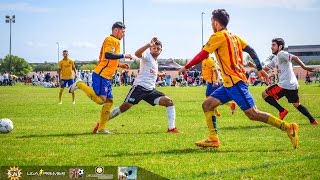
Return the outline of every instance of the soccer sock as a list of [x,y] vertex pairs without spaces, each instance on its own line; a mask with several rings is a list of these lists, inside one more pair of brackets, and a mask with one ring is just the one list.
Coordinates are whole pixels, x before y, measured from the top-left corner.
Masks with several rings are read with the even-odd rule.
[[221,115],[217,108],[214,108],[215,117],[216,116],[220,116]]
[[314,117],[311,115],[307,109],[307,108],[300,104],[297,108],[301,113],[307,117],[308,117],[308,118],[310,122],[314,121]]
[[61,88],[59,94],[59,102],[62,102],[62,95],[64,90],[65,89]]
[[112,107],[112,103],[104,103],[102,108],[100,112],[100,121],[98,129],[100,131],[106,128],[107,122],[109,119],[111,107]]
[[74,103],[75,99],[75,94],[76,93],[72,92],[72,100]]
[[209,112],[204,112],[205,114],[207,126],[209,130],[209,137],[213,139],[218,139],[218,131],[217,127],[216,120],[215,112],[213,111],[207,111]]
[[119,107],[115,107],[117,108],[114,108],[110,114],[109,119],[110,120],[114,118],[120,114],[121,114],[120,108]]
[[270,114],[268,118],[267,124],[269,124],[273,126],[282,130],[283,131],[287,131],[291,128],[290,127],[289,123],[286,122],[281,120]]
[[224,104],[230,107],[232,106],[232,101],[228,101],[230,102],[228,102]]
[[175,116],[176,118],[175,107],[173,106],[169,106],[166,108],[167,110],[168,126],[169,129],[171,129],[175,128]]
[[91,87],[87,86],[85,83],[80,81],[80,82],[77,83],[77,85],[79,88],[80,89],[86,93],[86,94],[90,99],[98,104],[102,105],[104,103],[101,98],[97,95],[96,94]]
[[273,97],[269,96],[267,96],[264,100],[271,105],[278,109],[279,113],[280,112],[284,111],[284,109]]

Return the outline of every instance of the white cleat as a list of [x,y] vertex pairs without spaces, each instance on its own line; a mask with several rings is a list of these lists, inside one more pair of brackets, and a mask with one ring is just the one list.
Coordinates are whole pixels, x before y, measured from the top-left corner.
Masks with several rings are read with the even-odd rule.
[[57,104],[61,105],[62,103],[62,101],[61,101]]
[[97,134],[113,134],[113,133],[106,129],[102,129],[104,130],[99,130],[101,131],[97,130],[96,133]]
[[73,83],[69,88],[69,93],[72,93],[76,90],[80,88],[77,86],[77,84],[78,82],[83,81],[81,79],[77,79],[76,82]]
[[76,104],[74,100],[73,102],[71,103],[75,105]]

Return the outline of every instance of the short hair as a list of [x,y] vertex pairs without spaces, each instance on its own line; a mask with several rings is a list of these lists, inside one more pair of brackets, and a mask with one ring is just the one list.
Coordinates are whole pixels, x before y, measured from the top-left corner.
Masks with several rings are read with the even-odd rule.
[[115,22],[112,27],[112,31],[113,30],[116,28],[120,28],[120,29],[124,28],[125,29],[126,28],[124,24],[121,22]]
[[278,46],[282,45],[282,49],[280,50],[283,50],[285,45],[285,41],[281,38],[276,38],[272,39],[272,42],[275,42]]
[[63,50],[63,54],[65,52],[68,52],[68,50]]
[[157,40],[155,43],[155,45],[157,45],[161,46],[162,49],[162,45],[161,41]]
[[212,18],[217,21],[222,25],[225,27],[228,25],[229,21],[229,15],[226,11],[225,9],[217,9],[213,11],[212,14]]

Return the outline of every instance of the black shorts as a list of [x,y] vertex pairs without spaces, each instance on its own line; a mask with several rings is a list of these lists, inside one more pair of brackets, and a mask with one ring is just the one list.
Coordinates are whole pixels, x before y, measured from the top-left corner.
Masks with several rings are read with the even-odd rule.
[[270,96],[277,100],[282,98],[284,96],[286,97],[289,103],[297,103],[299,102],[298,89],[296,90],[290,90],[282,88],[276,84],[275,84],[266,89],[266,93]]
[[149,90],[144,88],[143,86],[138,85],[136,86],[132,86],[124,102],[127,102],[133,104],[137,104],[142,100],[146,101],[148,103],[153,106],[157,105],[155,103],[154,105],[154,100],[160,97],[165,96],[165,94],[156,90],[156,89]]

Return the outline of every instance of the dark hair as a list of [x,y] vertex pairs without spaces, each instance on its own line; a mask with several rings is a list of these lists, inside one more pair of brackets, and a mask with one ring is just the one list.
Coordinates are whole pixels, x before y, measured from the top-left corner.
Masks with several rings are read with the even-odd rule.
[[63,54],[65,52],[68,52],[68,50],[63,50]]
[[281,38],[276,38],[272,39],[272,42],[275,42],[278,46],[282,45],[282,49],[280,50],[283,50],[285,45],[285,41]]
[[217,21],[222,25],[225,27],[228,25],[229,21],[229,15],[226,11],[225,9],[217,9],[213,11],[212,14],[213,15],[212,18]]
[[124,24],[121,22],[115,22],[112,27],[112,30],[116,28],[120,28],[120,29],[124,28],[125,29],[126,28]]
[[157,40],[155,43],[155,45],[158,45],[162,47],[162,45],[161,41]]

